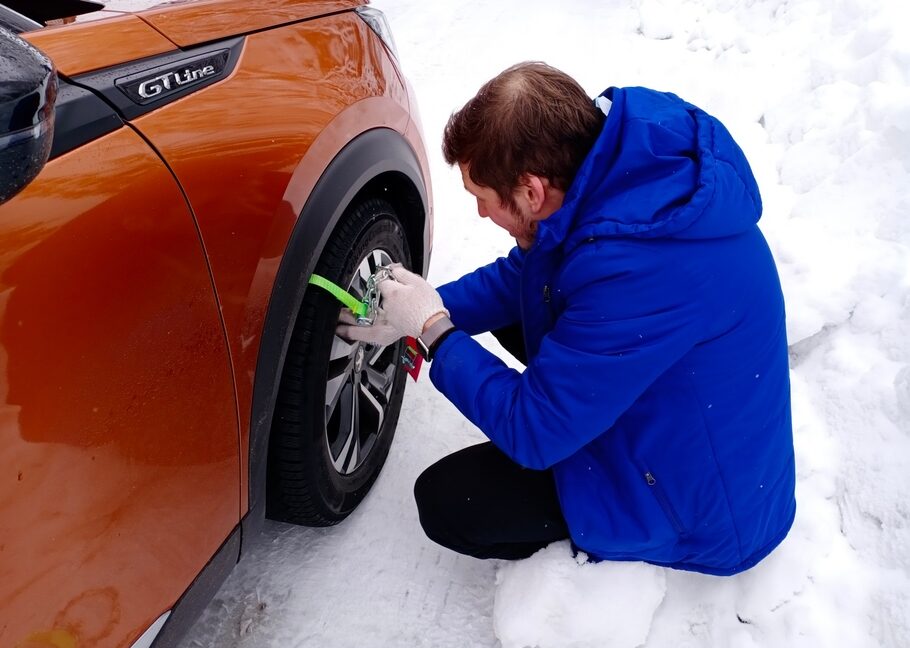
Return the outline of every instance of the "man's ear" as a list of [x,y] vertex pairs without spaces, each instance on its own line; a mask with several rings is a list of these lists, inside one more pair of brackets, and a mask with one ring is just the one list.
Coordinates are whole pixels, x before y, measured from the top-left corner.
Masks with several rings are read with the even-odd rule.
[[547,179],[531,174],[523,174],[520,180],[520,192],[527,202],[532,212],[539,212],[544,206],[546,202],[549,183]]

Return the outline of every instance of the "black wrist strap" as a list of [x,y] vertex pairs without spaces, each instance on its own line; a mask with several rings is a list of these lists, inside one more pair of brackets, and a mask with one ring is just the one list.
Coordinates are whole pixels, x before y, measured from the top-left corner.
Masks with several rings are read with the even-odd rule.
[[435,352],[442,340],[450,334],[455,327],[447,316],[440,319],[433,324],[422,334],[417,339],[417,346],[420,353],[426,361],[431,361]]
[[428,358],[426,358],[429,362],[435,355],[437,350],[445,339],[454,332],[457,330],[453,325],[451,328],[443,332],[435,341],[429,348]]

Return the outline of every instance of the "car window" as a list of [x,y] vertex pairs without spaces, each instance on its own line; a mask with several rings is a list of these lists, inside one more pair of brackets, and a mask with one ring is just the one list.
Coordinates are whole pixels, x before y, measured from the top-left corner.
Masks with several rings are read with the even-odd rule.
[[16,34],[34,30],[41,27],[41,24],[34,21],[13,10],[0,4],[0,26]]
[[77,16],[94,12],[104,9],[104,3],[85,0],[46,0],[42,2],[35,2],[31,0],[4,0],[4,5],[16,12],[40,24],[46,25],[57,24],[64,22],[73,22]]

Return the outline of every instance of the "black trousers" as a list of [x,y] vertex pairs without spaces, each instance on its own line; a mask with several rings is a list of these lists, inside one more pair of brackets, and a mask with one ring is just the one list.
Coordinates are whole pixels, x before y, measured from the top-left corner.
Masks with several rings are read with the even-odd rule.
[[[568,530],[560,508],[551,471],[536,471],[519,466],[492,444],[487,442],[455,452],[427,468],[415,482],[415,496],[421,524],[428,537],[439,544],[460,553],[480,558],[517,559],[525,558],[554,541],[569,538]],[[520,329],[511,328],[492,332],[504,347],[522,362],[526,362]]]

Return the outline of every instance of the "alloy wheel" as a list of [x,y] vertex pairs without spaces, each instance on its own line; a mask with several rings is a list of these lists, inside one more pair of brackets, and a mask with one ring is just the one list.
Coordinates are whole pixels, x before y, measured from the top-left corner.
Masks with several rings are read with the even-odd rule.
[[[332,463],[337,473],[345,475],[354,472],[366,459],[380,435],[394,384],[395,373],[399,365],[399,342],[386,346],[371,345],[360,342],[349,342],[336,335],[332,343],[325,395],[325,429],[327,445]],[[365,293],[367,281],[379,266],[388,265],[394,261],[384,249],[374,249],[361,260],[348,286],[348,291],[361,299]]]

